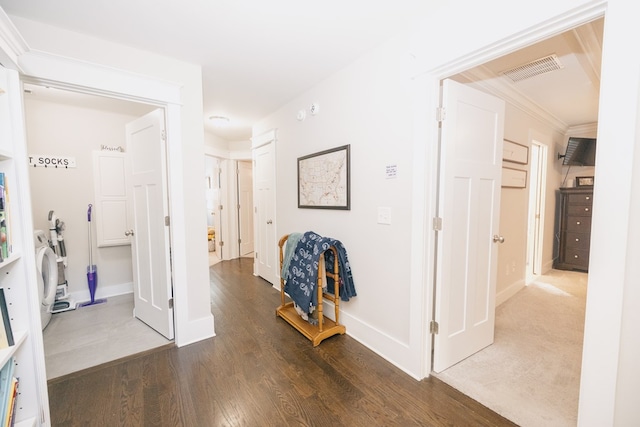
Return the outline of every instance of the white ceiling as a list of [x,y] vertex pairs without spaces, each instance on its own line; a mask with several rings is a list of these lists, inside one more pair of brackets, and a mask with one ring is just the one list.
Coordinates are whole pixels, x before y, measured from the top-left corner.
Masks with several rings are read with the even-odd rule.
[[204,97],[203,120],[212,115],[224,115],[231,119],[231,127],[223,132],[206,125],[208,130],[230,140],[247,140],[251,135],[251,125],[298,95],[405,28],[433,2],[425,0],[325,0],[313,2],[306,0],[117,0],[0,0],[0,6],[9,14],[42,22],[202,65]]
[[[0,5],[8,14],[42,22],[202,65],[204,98],[203,119],[206,130],[230,141],[248,140],[251,136],[251,125],[348,64],[363,54],[411,25],[440,1],[414,0],[379,1],[375,0],[327,0],[312,2],[300,0],[121,0],[0,0]],[[543,113],[560,127],[596,122],[602,29],[601,20],[497,60],[455,77],[462,81],[473,81],[490,90]],[[554,53],[561,59],[563,69],[511,84],[499,72]],[[206,119],[213,114],[230,117],[231,125],[228,129],[214,129]]]

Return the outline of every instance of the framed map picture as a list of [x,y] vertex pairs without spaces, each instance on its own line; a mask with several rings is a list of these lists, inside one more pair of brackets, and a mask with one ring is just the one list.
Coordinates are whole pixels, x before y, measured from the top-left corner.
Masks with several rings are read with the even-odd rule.
[[350,210],[350,145],[345,145],[298,158],[298,208],[304,208]]

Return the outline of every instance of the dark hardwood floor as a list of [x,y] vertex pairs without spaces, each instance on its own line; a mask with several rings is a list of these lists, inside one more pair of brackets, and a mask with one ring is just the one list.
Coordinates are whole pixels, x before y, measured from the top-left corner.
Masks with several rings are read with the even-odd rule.
[[515,426],[511,422],[433,377],[422,381],[415,380],[347,335],[331,337],[314,349],[310,342],[275,314],[281,296],[267,282],[252,275],[252,258],[220,262],[211,268],[211,297],[217,337],[180,348],[166,347],[59,378],[49,382],[52,426],[374,426]]

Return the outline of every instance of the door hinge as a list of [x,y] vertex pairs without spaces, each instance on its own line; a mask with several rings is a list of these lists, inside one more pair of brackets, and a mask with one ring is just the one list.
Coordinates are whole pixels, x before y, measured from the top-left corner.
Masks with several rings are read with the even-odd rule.
[[430,323],[429,328],[430,333],[433,334],[438,334],[439,332],[439,323],[434,320],[433,319]]
[[173,309],[173,298],[170,298],[168,301],[168,303],[169,309]]
[[436,109],[436,119],[438,122],[442,122],[445,120],[446,116],[446,111],[444,107],[440,107]]
[[238,239],[238,244],[241,244],[241,239]]
[[165,226],[170,226],[170,218],[169,216],[165,216],[164,220],[165,224]]
[[442,218],[440,217],[434,217],[433,220],[433,230],[438,231],[442,231]]
[[223,210],[223,205],[219,205],[219,210]]
[[163,130],[161,132],[161,139],[164,141],[166,141],[166,132],[167,131]]
[[224,246],[224,241],[220,241],[219,246],[222,246],[220,247]]

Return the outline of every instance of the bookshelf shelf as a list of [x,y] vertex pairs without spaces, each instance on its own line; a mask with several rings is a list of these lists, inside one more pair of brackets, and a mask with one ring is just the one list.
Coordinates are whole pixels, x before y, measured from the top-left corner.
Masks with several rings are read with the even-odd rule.
[[37,423],[37,419],[35,418],[31,418],[29,419],[24,420],[15,423],[15,427],[34,427],[38,425]]
[[7,361],[11,358],[24,342],[28,335],[26,331],[18,330],[20,331],[14,331],[14,339],[15,343],[14,345],[0,350],[0,367],[4,366]]
[[3,260],[0,264],[0,269],[2,269],[10,265],[20,259],[20,257],[21,257],[19,253],[13,252],[8,258]]

